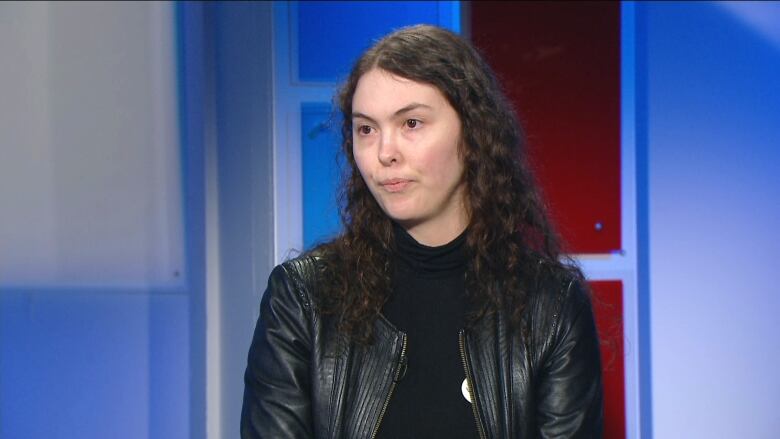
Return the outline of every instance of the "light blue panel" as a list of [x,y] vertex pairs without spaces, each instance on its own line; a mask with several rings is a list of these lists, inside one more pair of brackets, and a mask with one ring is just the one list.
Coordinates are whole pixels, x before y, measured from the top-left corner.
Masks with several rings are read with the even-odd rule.
[[[652,391],[652,363],[650,281],[649,274],[649,227],[648,176],[647,106],[646,29],[644,14],[640,20],[635,2],[621,2],[621,141],[624,145],[634,143],[635,149],[635,169],[623,170],[624,175],[634,174],[636,193],[636,219],[637,283],[638,373],[638,412],[634,413],[638,420],[639,437],[653,438]],[[627,432],[636,431],[630,424],[631,414],[627,412]],[[630,410],[631,405],[627,404],[626,409]]]
[[[206,434],[206,356],[206,254],[205,220],[207,216],[205,207],[206,143],[215,137],[213,115],[214,91],[210,81],[214,63],[209,43],[213,38],[213,33],[209,33],[211,20],[207,10],[214,7],[213,3],[197,2],[176,2],[177,54],[177,77],[179,120],[183,173],[183,194],[185,214],[185,257],[187,269],[188,321],[188,399],[182,398],[177,404],[186,405],[189,416],[189,438],[204,438]],[[157,421],[152,417],[152,425],[157,425]],[[179,434],[184,434],[185,428]]]
[[[219,359],[214,359],[215,352],[209,352],[210,365],[219,364],[218,369],[209,369],[209,380],[217,381],[220,400],[209,399],[207,417],[211,423],[220,423],[219,432],[215,436],[221,438],[238,438],[244,386],[243,375],[247,365],[247,354],[259,311],[259,304],[269,273],[273,266],[274,225],[273,220],[273,108],[272,31],[271,26],[273,5],[269,2],[214,2],[213,6],[215,87],[213,101],[216,105],[216,145],[212,146],[218,172],[218,202],[208,203],[207,215],[219,216],[219,266],[221,280],[219,306],[209,311],[219,323]],[[221,419],[214,420],[216,412]]]
[[146,295],[111,291],[72,291],[58,290],[43,292],[0,291],[0,377],[0,437],[19,439],[57,438],[64,439],[103,438],[143,438],[148,436],[149,370],[148,300]]
[[297,3],[298,33],[298,79],[302,81],[325,82],[339,82],[345,78],[357,57],[376,40],[392,30],[405,26],[416,24],[434,24],[449,28],[455,31],[459,31],[459,2],[415,1],[329,1],[315,2],[303,1]]
[[309,249],[315,244],[337,234],[341,227],[336,200],[340,177],[340,129],[341,119],[337,117],[331,105],[320,103],[303,103],[301,107],[301,117],[302,173],[304,248]]
[[652,357],[653,437],[736,437],[775,438],[780,428],[777,406],[780,401],[780,379],[776,365],[780,363],[780,318],[780,296],[777,285],[777,256],[780,252],[780,43],[765,29],[777,29],[780,22],[780,4],[759,2],[734,4],[657,2],[636,4],[642,25],[637,34],[644,48],[646,110],[638,125],[644,124],[647,146],[647,185],[650,306]]
[[184,438],[190,437],[189,427],[190,373],[189,350],[190,343],[189,334],[189,298],[182,294],[153,294],[148,297],[149,310],[148,325],[148,354],[149,358],[148,405],[149,432],[146,438],[153,439]]

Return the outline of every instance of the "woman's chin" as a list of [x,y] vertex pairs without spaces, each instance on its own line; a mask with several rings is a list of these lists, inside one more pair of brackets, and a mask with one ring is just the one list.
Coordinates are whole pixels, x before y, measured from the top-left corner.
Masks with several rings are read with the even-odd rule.
[[399,203],[395,205],[385,205],[382,209],[387,216],[400,224],[408,222],[413,222],[420,217],[419,212],[407,205],[399,205]]

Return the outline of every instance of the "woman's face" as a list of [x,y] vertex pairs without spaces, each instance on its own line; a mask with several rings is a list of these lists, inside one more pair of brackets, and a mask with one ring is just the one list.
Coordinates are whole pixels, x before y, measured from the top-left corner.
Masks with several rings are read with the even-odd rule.
[[362,177],[385,214],[405,228],[417,241],[427,245],[440,245],[448,242],[460,234],[469,222],[464,202],[465,198],[464,168],[459,149],[461,123],[458,114],[436,87],[399,77],[380,69],[372,69],[359,79],[353,98],[353,154]]

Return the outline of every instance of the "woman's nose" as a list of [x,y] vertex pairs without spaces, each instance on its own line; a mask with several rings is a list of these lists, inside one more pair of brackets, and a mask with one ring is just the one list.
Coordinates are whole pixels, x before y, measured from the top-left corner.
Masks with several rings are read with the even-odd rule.
[[397,142],[392,132],[388,133],[383,133],[380,142],[378,153],[378,158],[381,164],[385,166],[389,166],[400,161],[401,156],[398,147]]

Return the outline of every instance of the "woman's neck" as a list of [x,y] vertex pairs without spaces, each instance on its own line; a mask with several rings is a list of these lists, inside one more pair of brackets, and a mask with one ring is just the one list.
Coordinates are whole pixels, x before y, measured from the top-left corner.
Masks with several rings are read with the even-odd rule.
[[394,224],[397,268],[405,272],[411,271],[423,276],[439,276],[464,272],[466,265],[466,231],[455,237],[450,241],[439,246],[428,246],[417,241],[399,224]]
[[421,244],[431,247],[437,247],[449,243],[462,234],[468,225],[468,219],[464,216],[462,217],[458,216],[449,221],[435,223],[423,222],[417,224],[413,224],[398,222],[414,240]]

